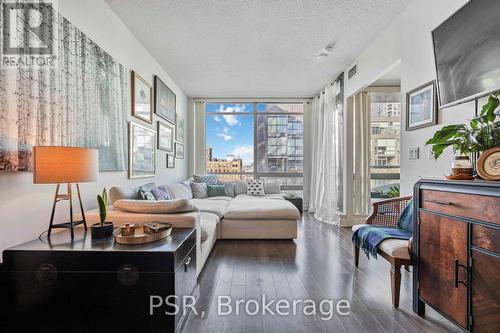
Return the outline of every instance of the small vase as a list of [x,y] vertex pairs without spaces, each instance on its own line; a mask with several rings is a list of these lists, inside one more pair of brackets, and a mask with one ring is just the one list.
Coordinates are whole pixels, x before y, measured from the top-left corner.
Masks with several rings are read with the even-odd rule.
[[467,156],[455,156],[452,165],[451,172],[452,176],[462,175],[473,176],[473,167],[469,157]]
[[92,225],[91,228],[91,233],[92,239],[101,239],[109,237],[113,235],[113,230],[114,230],[112,222],[105,222],[101,227],[101,223],[97,223]]

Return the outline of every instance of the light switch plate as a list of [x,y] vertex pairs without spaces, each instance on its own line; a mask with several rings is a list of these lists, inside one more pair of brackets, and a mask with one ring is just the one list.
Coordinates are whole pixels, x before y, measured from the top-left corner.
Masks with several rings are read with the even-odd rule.
[[410,160],[414,160],[419,159],[419,147],[410,147],[408,150],[408,159]]

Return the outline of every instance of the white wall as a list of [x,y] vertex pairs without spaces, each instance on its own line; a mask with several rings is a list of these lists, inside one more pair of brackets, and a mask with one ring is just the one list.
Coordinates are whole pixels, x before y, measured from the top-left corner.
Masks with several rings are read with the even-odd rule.
[[[401,194],[412,194],[413,185],[419,177],[441,177],[449,172],[452,158],[452,152],[448,151],[437,161],[428,158],[428,149],[425,145],[425,141],[433,135],[436,130],[446,124],[461,123],[474,116],[474,102],[464,104],[438,111],[439,117],[438,125],[412,131],[404,130],[406,122],[405,116],[406,104],[405,98],[406,92],[415,88],[436,78],[431,31],[465,4],[467,0],[414,0],[400,16],[373,41],[360,55],[355,62],[358,66],[358,74],[350,80],[345,80],[346,97],[368,86],[381,76],[395,64],[401,60],[402,121],[401,166]],[[420,147],[420,158],[416,160],[408,160],[408,151],[409,147]]]
[[[159,75],[164,82],[173,90],[177,97],[177,112],[185,118],[185,123],[189,124],[188,109],[188,98],[169,76],[150,53],[142,45],[125,26],[110,8],[101,0],[66,0],[58,2],[59,11],[66,18],[122,64],[128,68],[134,70],[152,84],[154,74]],[[32,180],[32,173],[20,172],[16,173],[0,173],[0,251],[16,244],[36,238],[42,232],[47,229],[55,187],[51,185],[33,185]],[[97,207],[96,194],[104,187],[108,188],[115,185],[132,186],[154,181],[160,184],[167,184],[187,178],[188,170],[188,160],[176,159],[176,169],[166,169],[166,153],[157,150],[157,177],[128,181],[126,172],[104,172],[100,174],[98,183],[81,184],[84,208],[89,209]],[[63,204],[59,207],[58,222],[64,222],[68,213],[67,207]],[[189,147],[186,141],[186,156],[189,156]],[[189,128],[186,128],[186,139],[190,136]],[[151,127],[156,128],[156,121]],[[127,112],[130,118],[130,108]]]

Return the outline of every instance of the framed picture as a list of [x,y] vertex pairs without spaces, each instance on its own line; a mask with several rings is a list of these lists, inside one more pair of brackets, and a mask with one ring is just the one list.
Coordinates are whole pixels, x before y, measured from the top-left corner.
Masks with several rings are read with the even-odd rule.
[[174,145],[174,128],[171,124],[158,121],[157,123],[158,145],[158,149],[163,150],[167,152],[173,153]]
[[175,157],[180,159],[184,159],[184,145],[180,143],[176,142],[175,145]]
[[137,178],[154,177],[156,172],[156,132],[150,129],[132,122],[129,122],[129,178]]
[[406,94],[406,130],[412,130],[429,126],[436,125],[437,123],[437,98],[435,81],[434,80],[411,91]]
[[175,156],[170,154],[167,154],[167,168],[175,168]]
[[176,107],[176,96],[166,85],[159,77],[155,75],[154,78],[154,90],[155,92],[154,97],[155,113],[159,116],[172,123],[173,124],[175,123]]
[[132,115],[142,120],[151,124],[153,120],[152,107],[152,89],[150,85],[135,72],[131,70],[131,82],[132,110]]
[[178,114],[176,114],[176,140],[183,143],[184,141],[185,133],[184,122],[184,118],[182,117]]

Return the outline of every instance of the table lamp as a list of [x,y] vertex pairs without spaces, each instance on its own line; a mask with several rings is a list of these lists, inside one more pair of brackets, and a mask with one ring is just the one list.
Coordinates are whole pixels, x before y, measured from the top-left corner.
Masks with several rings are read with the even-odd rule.
[[[75,147],[47,146],[37,146],[33,148],[34,162],[33,184],[57,184],[52,210],[48,232],[49,239],[53,228],[63,228],[70,229],[71,234],[72,241],[74,237],[74,227],[83,223],[86,231],[87,227],[80,192],[79,183],[96,181],[98,176],[98,151],[94,149]],[[70,218],[70,222],[55,224],[53,222],[57,203],[64,200],[69,200]],[[79,221],[73,221],[73,203],[72,184],[76,184],[77,193],[82,217],[83,219]],[[65,183],[67,184],[67,194],[59,194],[60,185]]]

